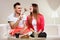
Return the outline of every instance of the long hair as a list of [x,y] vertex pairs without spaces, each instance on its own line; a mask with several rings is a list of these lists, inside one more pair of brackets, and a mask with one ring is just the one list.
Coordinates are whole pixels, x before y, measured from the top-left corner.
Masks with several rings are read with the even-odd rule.
[[[37,9],[35,9],[36,12],[35,13],[36,14],[36,17],[39,12],[38,5],[36,3],[32,3],[32,7],[36,7]],[[30,17],[32,17],[32,12],[30,12]],[[34,9],[34,8],[33,9]],[[34,11],[34,10],[33,10]]]

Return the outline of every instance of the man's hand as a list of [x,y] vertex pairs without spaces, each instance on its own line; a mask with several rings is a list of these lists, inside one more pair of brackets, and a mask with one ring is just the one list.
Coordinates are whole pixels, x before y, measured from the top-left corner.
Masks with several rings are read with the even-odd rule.
[[22,20],[23,16],[22,14],[19,16],[19,20]]

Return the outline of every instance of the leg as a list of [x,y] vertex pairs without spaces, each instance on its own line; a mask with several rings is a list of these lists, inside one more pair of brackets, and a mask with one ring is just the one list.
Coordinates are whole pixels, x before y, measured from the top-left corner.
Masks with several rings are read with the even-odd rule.
[[42,37],[46,38],[47,36],[48,35],[44,32],[42,32],[38,34],[38,37]]
[[30,37],[34,37],[34,31],[30,36]]
[[15,33],[16,38],[19,38],[20,33]]

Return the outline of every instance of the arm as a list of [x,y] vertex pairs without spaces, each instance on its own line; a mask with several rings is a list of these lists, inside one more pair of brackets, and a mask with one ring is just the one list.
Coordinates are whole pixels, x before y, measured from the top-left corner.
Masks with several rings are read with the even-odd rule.
[[11,28],[12,29],[16,28],[18,25],[20,20],[17,20],[15,24],[13,21],[9,21],[9,24]]
[[9,24],[12,29],[16,28],[18,26],[21,19],[20,15],[19,18],[15,23],[12,21],[8,21]]
[[28,15],[27,17],[26,23],[27,27],[31,30],[30,31],[34,32],[34,30],[31,26],[33,25],[30,24],[29,17]]
[[41,24],[41,30],[37,33],[40,33],[44,31],[44,16],[42,14],[40,20],[41,21],[40,26]]

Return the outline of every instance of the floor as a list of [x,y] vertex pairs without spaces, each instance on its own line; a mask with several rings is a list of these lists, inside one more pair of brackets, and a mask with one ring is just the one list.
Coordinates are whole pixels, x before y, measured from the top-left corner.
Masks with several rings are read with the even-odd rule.
[[[57,29],[57,26],[50,26],[50,25],[46,26],[46,31],[48,33],[49,36],[51,34],[52,35],[51,37],[50,36],[47,37],[46,39],[45,38],[32,38],[32,39],[30,38],[29,39],[20,39],[20,38],[17,39],[16,38],[4,38],[7,37],[7,33],[5,32],[6,30],[3,29],[6,29],[6,28],[3,28],[5,25],[4,26],[3,25],[0,25],[0,40],[60,40],[60,37],[58,37],[59,35],[56,36],[53,36],[54,35],[58,34],[58,31],[57,31],[58,29]],[[9,28],[7,28],[8,30]],[[53,29],[53,28],[55,28]],[[52,31],[52,30],[54,30]],[[7,26],[8,27],[8,26]],[[49,27],[48,27],[49,26]],[[60,27],[60,26],[59,26]],[[4,30],[4,31],[3,30]],[[2,35],[3,34],[3,35]],[[52,36],[53,36],[53,37]]]
[[25,39],[17,38],[9,38],[5,39],[0,39],[1,40],[60,40],[60,38],[26,38],[28,39],[24,38]]

